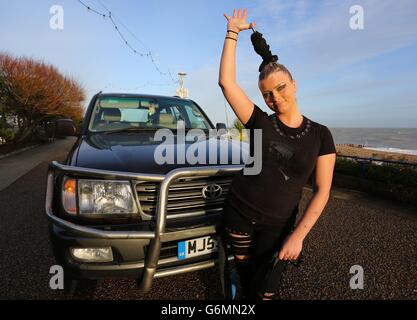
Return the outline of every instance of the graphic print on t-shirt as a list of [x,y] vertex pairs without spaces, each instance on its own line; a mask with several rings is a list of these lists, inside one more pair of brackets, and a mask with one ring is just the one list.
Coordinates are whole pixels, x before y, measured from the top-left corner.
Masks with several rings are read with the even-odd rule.
[[269,152],[272,160],[279,168],[279,170],[282,174],[285,180],[286,181],[290,179],[290,176],[288,176],[288,168],[290,164],[291,159],[294,154],[294,150],[292,146],[281,141],[270,141],[269,146]]

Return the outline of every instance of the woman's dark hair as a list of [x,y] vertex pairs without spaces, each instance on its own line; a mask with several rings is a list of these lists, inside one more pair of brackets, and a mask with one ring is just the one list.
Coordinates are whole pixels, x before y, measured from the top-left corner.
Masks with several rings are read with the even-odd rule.
[[261,56],[263,60],[259,68],[259,81],[265,78],[274,72],[282,71],[288,75],[291,80],[294,80],[291,74],[285,66],[279,63],[277,63],[278,59],[278,55],[272,55],[270,48],[265,39],[263,38],[262,34],[256,31],[251,35],[251,39],[255,52]]

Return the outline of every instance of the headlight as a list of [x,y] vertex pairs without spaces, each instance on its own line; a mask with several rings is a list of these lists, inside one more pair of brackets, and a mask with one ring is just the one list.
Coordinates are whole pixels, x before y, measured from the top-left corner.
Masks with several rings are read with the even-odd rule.
[[138,211],[131,187],[130,183],[126,181],[88,180],[78,180],[79,212],[81,215],[92,214],[100,214],[104,215],[111,214],[133,214],[138,213]]

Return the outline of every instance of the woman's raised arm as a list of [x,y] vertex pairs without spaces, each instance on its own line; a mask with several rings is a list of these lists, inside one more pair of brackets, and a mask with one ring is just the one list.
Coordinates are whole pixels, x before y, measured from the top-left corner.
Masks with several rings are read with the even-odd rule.
[[247,14],[247,10],[245,9],[242,16],[242,11],[239,9],[238,11],[234,10],[233,17],[231,17],[225,14],[227,21],[227,34],[224,43],[220,66],[219,77],[219,84],[227,101],[231,106],[239,120],[244,124],[246,124],[252,114],[254,106],[253,102],[249,99],[237,83],[236,80],[236,48],[238,35],[240,31],[249,29],[255,26],[254,22],[250,24],[246,22]]

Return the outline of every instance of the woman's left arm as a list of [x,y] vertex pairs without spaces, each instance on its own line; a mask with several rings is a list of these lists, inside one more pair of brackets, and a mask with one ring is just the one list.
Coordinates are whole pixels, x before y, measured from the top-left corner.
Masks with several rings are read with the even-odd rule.
[[302,249],[303,241],[317,221],[325,207],[329,199],[334,167],[336,158],[336,153],[324,155],[317,157],[315,173],[314,178],[313,195],[302,218],[301,218],[294,231],[286,239],[279,253],[278,258],[282,260],[296,260],[298,257]]

